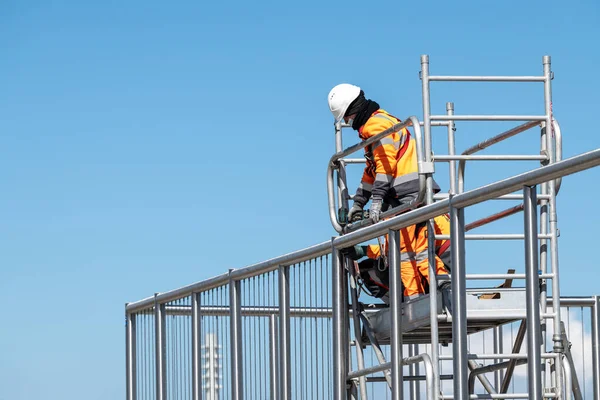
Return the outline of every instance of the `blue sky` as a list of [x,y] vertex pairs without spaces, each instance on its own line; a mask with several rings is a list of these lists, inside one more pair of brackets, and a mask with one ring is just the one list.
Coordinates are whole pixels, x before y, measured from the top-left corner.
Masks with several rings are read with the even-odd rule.
[[[541,74],[542,55],[552,55],[554,75],[553,100],[555,114],[563,129],[565,158],[599,147],[600,141],[594,123],[599,106],[598,49],[600,6],[597,1],[464,2],[298,2],[291,5],[280,2],[109,1],[99,2],[5,0],[0,5],[0,130],[0,183],[0,301],[4,305],[0,330],[0,399],[80,399],[107,399],[124,397],[124,302],[136,300],[326,240],[334,234],[327,217],[325,166],[334,149],[332,119],[325,97],[333,85],[346,81],[363,87],[367,95],[399,118],[422,114],[418,56],[430,54],[432,74]],[[565,179],[558,202],[562,293],[569,295],[597,295],[596,212],[598,169]],[[433,86],[432,110],[443,114],[446,100],[456,102],[456,113],[543,113],[542,86],[534,84],[439,84]],[[468,188],[536,166],[530,163],[513,166],[483,163],[469,169]],[[469,272],[504,270],[509,264],[483,244],[469,250]],[[510,125],[458,124],[457,149],[461,151]],[[530,136],[515,138],[495,151],[536,154],[537,132]],[[519,232],[523,224],[518,216],[489,229],[497,233]],[[502,208],[497,205],[467,212],[467,220]],[[434,136],[435,153],[444,155],[445,135]],[[437,176],[445,192],[448,188],[446,170],[440,165]],[[349,131],[345,144],[357,141]],[[520,252],[522,244],[506,244]]]

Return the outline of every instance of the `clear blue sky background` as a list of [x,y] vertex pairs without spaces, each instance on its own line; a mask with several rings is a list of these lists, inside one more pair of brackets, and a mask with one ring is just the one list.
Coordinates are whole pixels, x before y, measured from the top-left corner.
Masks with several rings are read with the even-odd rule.
[[[326,104],[326,94],[336,83],[349,82],[362,86],[368,96],[399,117],[422,115],[418,56],[430,54],[432,74],[542,74],[541,56],[551,54],[555,73],[553,93],[555,115],[563,127],[565,158],[600,146],[596,123],[600,91],[599,72],[600,5],[594,0],[557,1],[447,2],[284,2],[114,1],[97,2],[4,0],[0,4],[0,185],[0,304],[0,399],[114,399],[124,397],[124,303],[142,298],[323,241],[335,234],[328,219],[325,180],[326,163],[333,151],[332,119]],[[600,169],[566,178],[558,201],[563,295],[598,294],[597,243],[597,200]],[[455,101],[457,113],[543,113],[542,84],[501,85],[433,84],[432,111],[445,113],[445,101]],[[520,256],[504,262],[510,253],[475,244],[469,249],[470,272],[523,268]],[[484,163],[469,168],[469,188],[535,166],[531,163],[513,166]],[[457,147],[460,151],[509,125],[465,123],[457,125]],[[538,134],[533,131],[489,153],[537,154]],[[521,232],[522,220],[518,216],[481,232]],[[468,220],[508,205],[496,203],[467,213]],[[445,134],[442,130],[433,144],[437,154],[445,153]],[[439,165],[438,180],[448,190],[446,169]],[[346,145],[356,142],[353,132],[347,132]],[[522,252],[520,243],[505,245]]]

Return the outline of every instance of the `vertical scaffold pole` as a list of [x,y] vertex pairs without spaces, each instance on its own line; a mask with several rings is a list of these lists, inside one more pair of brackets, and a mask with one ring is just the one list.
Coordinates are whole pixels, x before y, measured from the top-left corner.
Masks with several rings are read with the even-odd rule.
[[[448,139],[448,153],[451,157],[455,155],[455,125],[454,121],[448,121],[447,133]],[[452,159],[449,163],[449,188],[451,194],[456,194],[456,161]],[[446,107],[447,115],[451,116],[454,115],[454,102],[447,102]]]
[[[555,353],[563,353],[562,339],[560,333],[561,328],[560,325],[561,320],[560,313],[560,292],[558,254],[558,234],[556,204],[555,180],[548,181],[548,190],[550,195],[548,215],[549,217],[549,228],[551,237],[550,242],[550,253],[551,267],[553,275],[552,284],[552,293],[554,318],[553,349]],[[555,153],[553,143],[554,136],[552,120],[552,101],[551,82],[553,78],[551,68],[551,60],[550,56],[543,56],[544,86],[544,98],[546,118],[546,134],[547,144],[546,148],[551,163],[555,163]],[[554,370],[557,393],[563,393],[563,382],[562,359],[560,356],[555,359],[555,368]]]
[[[502,326],[498,326],[493,329],[493,348],[494,354],[499,354],[503,353],[503,331]],[[494,387],[496,392],[500,393],[502,381],[504,376],[503,374],[503,370],[498,370],[494,372]],[[493,363],[499,363],[504,360],[499,359],[495,359]]]
[[343,258],[339,251],[332,245],[332,309],[333,314],[332,318],[333,350],[333,400],[342,400],[346,398],[347,362],[348,343],[347,332],[346,328],[347,324],[346,312],[347,308],[347,297],[344,297],[345,290],[343,286],[345,283],[343,266],[342,262]]
[[465,262],[464,209],[454,207],[451,202],[450,214],[451,230],[452,277],[451,281],[452,293],[452,307],[453,367],[454,375],[453,379],[454,387],[454,400],[469,400],[468,381],[467,336],[466,305],[466,279]]
[[292,398],[291,377],[291,368],[290,357],[291,351],[290,332],[290,302],[289,267],[285,266],[279,266],[279,346],[280,350],[279,354],[280,360],[279,364],[280,372],[280,383],[279,388],[280,394],[279,399],[284,400],[289,400]]
[[156,382],[156,400],[167,400],[167,385],[166,362],[166,334],[165,330],[166,320],[165,304],[158,303],[157,294],[155,294],[154,310],[155,324],[155,360]]
[[193,293],[191,297],[192,303],[192,324],[191,328],[192,342],[192,400],[202,400],[202,390],[201,363],[202,365],[201,356],[201,322],[200,307],[201,305],[199,293]]
[[[346,211],[349,209],[348,194],[347,182],[346,177],[346,164],[343,160],[339,162],[338,177],[338,206],[345,209]],[[335,125],[335,142],[336,152],[341,152],[343,149],[343,138],[342,131],[341,122],[337,122]]]
[[[428,237],[428,245],[430,292],[430,321],[431,343],[431,357],[433,365],[435,378],[434,387],[434,393],[439,393],[439,351],[437,297],[437,284],[434,249],[435,249],[435,233],[431,221],[427,223]],[[429,69],[429,59],[428,55],[421,55],[421,69],[423,112],[424,158],[425,163],[421,166],[432,166],[431,126],[430,115],[430,92]],[[432,188],[433,184],[432,171],[427,171],[426,186],[426,204],[433,204],[433,192]]]
[[402,335],[402,287],[400,271],[400,235],[398,230],[391,230],[388,232],[389,238],[389,260],[390,302],[390,306],[392,317],[391,344],[391,361],[392,367],[391,371],[392,387],[392,400],[402,400],[403,394]]
[[538,269],[537,205],[536,186],[525,186],[523,190],[524,206],[525,261],[526,267],[526,299],[527,331],[528,371],[529,398],[542,399],[541,364],[541,337],[540,314],[540,299]]
[[594,304],[591,309],[592,341],[592,346],[593,380],[593,390],[594,400],[600,400],[600,296],[594,296]]
[[128,313],[126,310],[126,367],[127,373],[126,377],[127,391],[127,400],[137,400],[137,384],[136,380],[137,376],[136,367],[137,362],[136,349],[137,345],[136,340],[136,317],[134,313]]
[[[420,400],[420,383],[417,379],[413,379],[410,383],[410,400]],[[419,355],[419,344],[412,344],[408,346],[409,357],[413,357]],[[419,376],[419,368],[418,363],[414,363],[409,366],[410,375],[414,377]]]
[[[242,341],[241,294],[241,282],[234,279],[230,276],[229,282],[230,308],[230,332],[231,362],[231,380],[232,400],[243,400],[243,366]],[[231,275],[232,270],[229,271]]]
[[[539,255],[540,269],[542,273],[548,273],[548,248],[549,242],[546,238],[539,241]],[[548,231],[548,200],[541,200],[539,214],[540,212],[539,231],[540,235],[547,235]],[[547,313],[547,279],[541,279],[540,294],[541,313]],[[547,322],[545,318],[541,321],[542,343],[542,352],[547,352],[547,339],[546,335],[547,329]],[[541,130],[541,145],[540,147],[541,153],[547,153],[547,131],[544,125]],[[542,384],[544,388],[547,387],[546,362],[542,369]],[[540,185],[540,192],[543,196],[548,194],[548,183],[546,182]]]

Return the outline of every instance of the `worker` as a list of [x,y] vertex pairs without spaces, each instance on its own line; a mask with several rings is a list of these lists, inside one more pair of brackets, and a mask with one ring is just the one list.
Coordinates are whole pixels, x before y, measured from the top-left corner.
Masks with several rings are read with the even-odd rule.
[[[371,197],[371,206],[369,210],[369,215],[373,222],[379,222],[381,213],[390,207],[395,207],[409,203],[418,196],[419,188],[419,182],[417,162],[416,143],[406,128],[405,128],[365,147],[366,166],[359,186],[354,197],[353,205],[348,214],[348,221],[352,221],[355,214],[361,214],[364,207]],[[342,120],[358,132],[359,137],[364,141],[384,131],[401,122],[398,118],[393,116],[379,106],[375,101],[365,98],[364,92],[360,87],[345,83],[335,86],[330,92],[328,98],[329,107],[337,123]],[[434,180],[432,187],[434,193],[440,192],[440,188]]]
[[[410,299],[429,293],[428,233],[426,221],[400,229],[400,267],[401,279],[404,289],[403,294],[405,299]],[[358,260],[366,256],[370,258],[358,264],[364,280],[368,279],[371,283],[380,288],[376,290],[375,297],[383,297],[388,289],[389,275],[387,261],[388,238],[386,234],[384,243],[380,245],[357,245],[341,251],[354,260]],[[445,275],[451,272],[451,264],[450,239],[435,239],[435,265],[436,275]],[[436,235],[450,235],[449,215],[445,214],[434,218],[433,228]]]

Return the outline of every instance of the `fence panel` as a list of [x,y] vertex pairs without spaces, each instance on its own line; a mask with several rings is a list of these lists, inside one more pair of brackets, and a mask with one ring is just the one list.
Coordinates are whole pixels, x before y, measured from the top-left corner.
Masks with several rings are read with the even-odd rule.
[[153,308],[149,308],[141,311],[135,315],[136,323],[136,358],[135,362],[136,368],[136,391],[138,400],[156,400],[156,394],[155,352],[155,321]]
[[292,398],[296,400],[323,399],[329,399],[333,398],[332,385],[332,330],[331,319],[328,313],[331,309],[331,261],[328,255],[292,265],[289,272],[290,284],[291,328],[291,354]]
[[166,304],[165,332],[166,344],[166,376],[167,398],[175,400],[191,400],[192,396],[192,362],[191,321],[191,297],[180,298]]
[[200,315],[200,336],[199,334],[201,356],[200,367],[201,381],[200,385],[201,399],[206,400],[225,400],[231,398],[231,362],[230,339],[229,284],[199,293]]

